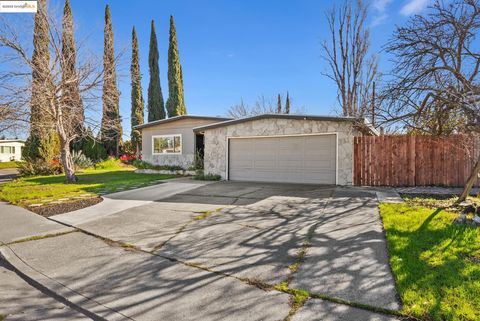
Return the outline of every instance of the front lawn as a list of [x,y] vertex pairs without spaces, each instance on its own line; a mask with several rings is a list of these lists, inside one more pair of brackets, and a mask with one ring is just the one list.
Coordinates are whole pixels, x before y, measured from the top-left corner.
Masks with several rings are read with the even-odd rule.
[[11,161],[7,162],[0,162],[0,169],[8,169],[17,168],[18,166],[18,162],[14,161]]
[[480,228],[474,228],[453,223],[458,214],[439,209],[430,208],[406,203],[402,204],[385,204],[380,204],[380,210],[386,232],[391,264],[397,283],[397,288],[404,304],[404,312],[419,318],[427,320],[480,320]]
[[50,204],[58,202],[66,202],[86,198],[91,198],[103,194],[115,192],[133,188],[142,187],[158,183],[159,181],[174,177],[174,175],[156,174],[146,174],[134,173],[132,168],[116,168],[114,169],[89,169],[77,174],[79,181],[74,184],[65,184],[65,175],[60,175],[46,176],[26,177],[20,178],[0,186],[0,198],[11,203],[25,207],[42,204]]

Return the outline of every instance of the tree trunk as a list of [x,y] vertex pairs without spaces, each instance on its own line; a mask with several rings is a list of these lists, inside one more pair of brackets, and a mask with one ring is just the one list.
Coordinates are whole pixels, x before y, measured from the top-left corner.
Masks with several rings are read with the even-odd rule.
[[62,162],[66,178],[67,183],[73,183],[77,181],[77,176],[76,178],[74,166],[72,158],[70,151],[70,145],[67,140],[61,139],[60,138],[61,144],[61,154]]
[[136,159],[139,160],[140,158],[140,144],[137,142],[135,143],[136,147],[136,152],[135,150],[136,155]]
[[480,172],[480,153],[476,163],[476,164],[471,174],[466,183],[463,191],[456,203],[464,202],[469,195],[471,191],[473,186],[477,179]]

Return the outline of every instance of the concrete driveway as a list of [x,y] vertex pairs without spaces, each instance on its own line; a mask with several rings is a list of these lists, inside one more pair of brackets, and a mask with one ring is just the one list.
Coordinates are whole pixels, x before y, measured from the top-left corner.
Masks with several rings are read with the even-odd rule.
[[18,175],[18,170],[14,168],[12,169],[0,169],[0,184],[10,181]]
[[[392,315],[371,312],[381,310],[398,310],[400,306],[389,266],[386,245],[374,192],[363,189],[327,186],[221,182],[199,186],[159,186],[164,189],[178,188],[176,193],[157,195],[145,200],[146,191],[112,196],[126,204],[94,217],[90,208],[84,212],[88,219],[82,219],[82,211],[51,218],[80,229],[66,234],[4,246],[2,253],[16,267],[58,295],[67,298],[76,311],[92,313],[100,319],[169,320],[332,320],[396,320]],[[300,308],[295,307],[290,293],[274,290],[277,284],[287,285],[291,289],[305,289],[312,297]],[[143,203],[128,203],[140,199]],[[307,253],[303,259],[298,256]]]

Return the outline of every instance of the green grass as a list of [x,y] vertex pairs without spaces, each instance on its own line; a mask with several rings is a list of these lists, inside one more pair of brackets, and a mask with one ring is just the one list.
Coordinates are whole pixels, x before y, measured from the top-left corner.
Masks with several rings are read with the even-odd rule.
[[117,170],[122,169],[126,167],[120,160],[112,158],[105,160],[96,164],[95,164],[94,168],[97,170]]
[[134,173],[132,168],[118,168],[120,169],[107,170],[90,169],[77,173],[78,183],[66,184],[64,175],[26,177],[20,178],[8,183],[1,185],[0,198],[13,204],[22,206],[49,201],[84,196],[89,193],[93,198],[100,193],[110,193],[124,189],[129,189],[153,184],[157,181],[174,177],[173,175],[155,174],[146,174]]
[[392,269],[395,275],[398,290],[404,304],[403,312],[425,320],[480,320],[480,229],[466,226],[462,226],[452,223],[459,214],[440,209],[429,208],[407,204],[381,204],[380,209],[386,232]]
[[18,166],[18,162],[14,161],[11,161],[7,162],[0,162],[0,169],[6,169],[17,168]]
[[195,180],[212,181],[217,181],[221,180],[221,176],[216,174],[206,173],[200,172],[202,173],[198,173],[193,177]]

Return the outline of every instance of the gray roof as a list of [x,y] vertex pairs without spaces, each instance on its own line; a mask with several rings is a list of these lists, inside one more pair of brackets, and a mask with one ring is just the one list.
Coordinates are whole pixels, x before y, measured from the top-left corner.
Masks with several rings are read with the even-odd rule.
[[176,121],[186,119],[199,119],[210,120],[214,121],[221,122],[228,120],[231,120],[231,118],[218,117],[210,116],[187,115],[180,115],[182,116],[177,116],[159,120],[135,126],[134,129],[141,129],[162,124]]
[[237,119],[229,120],[208,125],[194,128],[194,131],[198,132],[210,129],[222,127],[245,122],[262,119],[272,118],[283,119],[311,120],[325,121],[348,122],[354,122],[359,121],[364,122],[364,120],[353,117],[341,117],[331,116],[309,115],[304,115],[282,114],[263,114],[259,115]]
[[15,142],[25,143],[25,140],[19,139],[0,139],[0,143],[4,143]]

